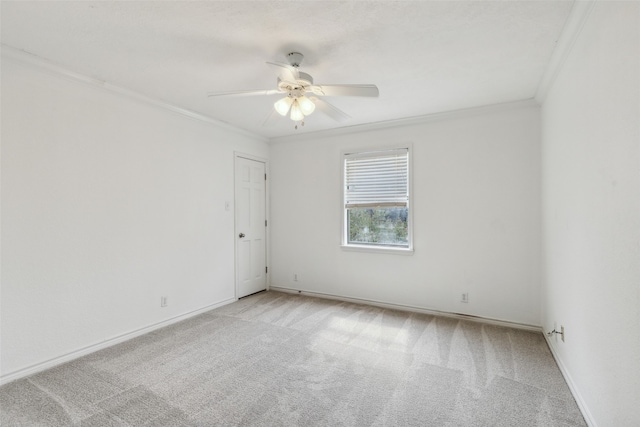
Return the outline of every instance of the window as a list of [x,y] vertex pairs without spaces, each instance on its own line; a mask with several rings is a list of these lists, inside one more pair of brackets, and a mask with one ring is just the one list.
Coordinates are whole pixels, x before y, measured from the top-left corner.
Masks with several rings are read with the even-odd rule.
[[343,246],[348,247],[401,250],[412,249],[409,188],[409,148],[395,149],[344,154],[344,187]]

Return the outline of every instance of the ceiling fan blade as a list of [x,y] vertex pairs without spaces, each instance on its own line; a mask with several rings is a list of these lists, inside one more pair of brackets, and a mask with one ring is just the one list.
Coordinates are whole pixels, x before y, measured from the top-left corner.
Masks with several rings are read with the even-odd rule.
[[212,92],[208,93],[207,97],[217,97],[222,96],[239,97],[249,96],[264,95],[271,95],[281,93],[279,90],[243,90],[241,91],[219,92]]
[[282,63],[270,62],[265,62],[270,66],[277,71],[281,79],[285,81],[294,82],[299,79],[299,74],[298,69],[290,65]]
[[325,114],[331,118],[339,122],[344,122],[352,117],[345,113],[326,101],[323,100],[316,97],[309,98],[313,101],[319,111]]
[[315,85],[310,88],[314,94],[324,96],[350,96],[373,97],[379,97],[379,91],[376,85],[369,84],[355,85],[348,85]]

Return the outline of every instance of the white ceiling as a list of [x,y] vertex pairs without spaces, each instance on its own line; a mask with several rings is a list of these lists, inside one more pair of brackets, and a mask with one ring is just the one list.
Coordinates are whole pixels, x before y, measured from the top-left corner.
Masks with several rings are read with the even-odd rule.
[[[1,39],[3,44],[32,53],[69,69],[228,123],[268,138],[410,117],[533,98],[573,2],[556,1],[350,1],[346,2],[312,1],[95,2],[77,1],[1,1]],[[305,126],[295,131],[291,119],[281,118],[271,127],[261,126],[279,95],[236,98],[207,98],[207,92],[252,89],[276,89],[276,76],[265,61],[286,62],[285,54],[297,50],[306,56],[300,70],[312,75],[318,84],[376,84],[380,90],[380,98],[324,98],[353,117],[341,125],[318,112],[307,118]]]

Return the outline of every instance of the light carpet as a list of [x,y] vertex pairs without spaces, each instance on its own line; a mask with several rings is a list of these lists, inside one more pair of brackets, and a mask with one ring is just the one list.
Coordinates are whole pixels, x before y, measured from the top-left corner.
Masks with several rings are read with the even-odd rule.
[[0,425],[5,426],[421,426],[582,426],[586,425],[542,335],[538,333],[454,319],[275,292],[264,292],[1,387],[0,392]]

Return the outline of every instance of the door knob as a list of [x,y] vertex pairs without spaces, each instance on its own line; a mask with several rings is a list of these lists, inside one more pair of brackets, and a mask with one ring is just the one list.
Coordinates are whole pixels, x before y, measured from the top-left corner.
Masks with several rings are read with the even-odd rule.
[[239,236],[239,238],[244,238],[245,236],[245,234],[244,233],[240,233]]

